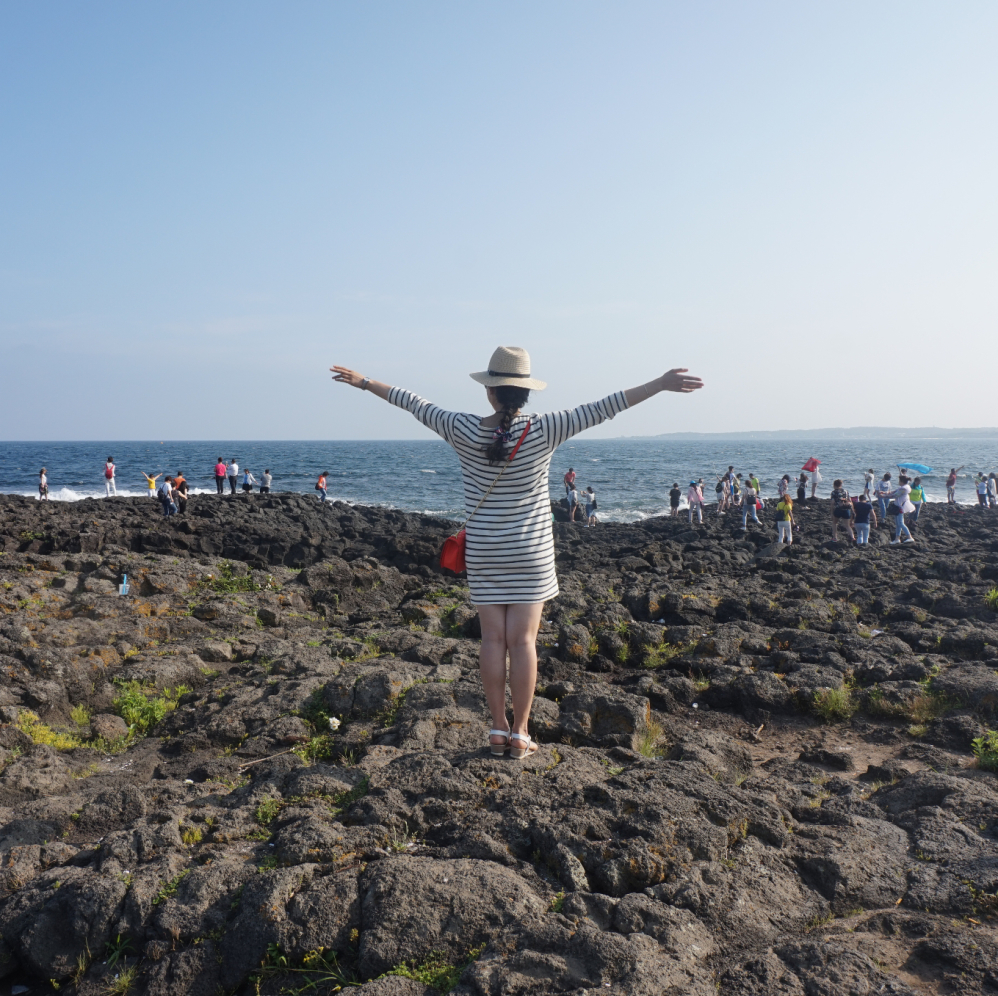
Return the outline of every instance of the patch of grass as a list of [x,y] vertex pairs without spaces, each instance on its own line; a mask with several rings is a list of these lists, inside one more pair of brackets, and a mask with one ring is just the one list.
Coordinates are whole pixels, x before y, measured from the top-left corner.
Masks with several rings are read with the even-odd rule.
[[855,713],[856,708],[850,689],[846,688],[839,689],[829,688],[814,692],[812,704],[812,711],[826,722],[834,722],[846,720]]
[[111,981],[105,990],[106,996],[128,996],[137,980],[138,972],[138,966],[131,966],[122,969]]
[[973,752],[977,759],[978,767],[986,770],[998,772],[998,731],[990,730],[980,737],[976,738],[972,741]]
[[919,738],[925,735],[928,729],[927,724],[912,724],[907,729],[908,735],[914,738]]
[[564,905],[565,895],[564,891],[559,891],[552,899],[549,905],[549,912],[560,913]]
[[259,992],[259,982],[264,979],[289,975],[302,977],[302,984],[292,989],[281,989],[289,994],[303,994],[307,992],[335,993],[346,987],[358,987],[361,983],[339,967],[336,953],[322,947],[307,952],[300,961],[291,958],[283,952],[278,944],[272,943],[268,947],[259,975],[250,977],[256,984],[256,991]]
[[73,707],[70,714],[72,721],[79,727],[85,727],[89,726],[90,720],[90,711],[86,706],[81,704]]
[[435,953],[419,965],[403,964],[389,970],[385,975],[394,975],[412,979],[437,990],[445,996],[455,987],[463,971],[480,956],[486,945],[482,945],[469,951],[467,958],[461,963],[454,965],[449,962],[443,953]]
[[265,827],[277,817],[284,803],[281,799],[269,797],[261,800],[257,807],[255,814],[256,821]]
[[189,846],[193,846],[201,841],[203,835],[201,829],[197,827],[182,827],[180,836],[184,845]]
[[298,745],[292,749],[294,753],[298,754],[306,763],[310,764],[315,761],[329,757],[332,750],[332,737],[328,734],[320,734],[310,738],[306,743]]
[[643,667],[651,669],[657,668],[678,657],[691,653],[696,646],[695,642],[683,644],[670,644],[663,642],[656,646],[646,645],[643,649]]
[[132,733],[139,736],[143,736],[169,713],[176,708],[179,698],[190,690],[187,686],[181,685],[174,689],[165,689],[161,695],[157,695],[155,689],[145,687],[138,680],[119,684],[120,693],[115,699],[113,705],[114,710],[129,726]]
[[985,606],[993,611],[998,612],[998,587],[993,587],[984,595],[984,602]]
[[185,869],[170,881],[164,884],[153,899],[153,905],[158,905],[167,899],[173,897],[176,893],[182,880],[190,874],[191,869]]
[[29,736],[35,743],[47,745],[57,750],[71,750],[81,745],[81,741],[73,735],[56,731],[46,724],[42,723],[37,715],[29,710],[23,710],[19,713],[16,725],[19,730]]
[[251,575],[234,576],[231,562],[224,561],[217,567],[217,572],[204,576],[197,584],[198,589],[220,593],[255,592],[262,590],[262,586],[254,582]]
[[274,869],[278,867],[278,859],[273,855],[265,855],[257,865],[258,872],[262,872]]
[[119,933],[114,941],[108,941],[106,945],[105,960],[108,967],[113,969],[120,961],[128,957],[136,954],[132,941],[129,937],[124,936]]
[[663,727],[656,720],[651,720],[640,737],[637,747],[638,752],[649,758],[663,757],[662,740],[664,732]]

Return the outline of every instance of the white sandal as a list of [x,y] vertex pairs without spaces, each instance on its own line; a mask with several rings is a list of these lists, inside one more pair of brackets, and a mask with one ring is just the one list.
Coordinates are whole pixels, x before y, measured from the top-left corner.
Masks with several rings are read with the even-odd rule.
[[[540,746],[527,735],[511,733],[509,738],[510,744],[509,750],[511,758],[520,759],[535,754]],[[527,747],[514,747],[511,742],[514,740],[527,743]]]
[[[505,755],[506,751],[510,749],[511,730],[505,730],[491,729],[489,735],[489,743],[491,754],[497,757],[501,757]],[[504,745],[492,743],[491,736],[501,736],[506,738]]]

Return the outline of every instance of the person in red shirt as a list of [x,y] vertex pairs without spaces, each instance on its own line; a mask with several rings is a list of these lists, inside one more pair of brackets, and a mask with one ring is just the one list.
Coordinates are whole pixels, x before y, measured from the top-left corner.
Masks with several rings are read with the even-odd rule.
[[564,480],[566,495],[567,496],[574,488],[576,477],[574,470],[571,466],[564,476]]
[[220,456],[214,468],[214,472],[216,483],[217,494],[224,494],[224,488],[226,477],[226,465]]

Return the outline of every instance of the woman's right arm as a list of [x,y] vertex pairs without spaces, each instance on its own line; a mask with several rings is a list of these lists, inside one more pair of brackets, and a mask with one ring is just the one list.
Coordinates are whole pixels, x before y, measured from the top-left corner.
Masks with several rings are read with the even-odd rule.
[[407,411],[425,426],[441,436],[444,440],[453,445],[454,435],[453,428],[457,413],[447,411],[404,389],[370,379],[359,373],[344,367],[336,366],[330,368],[334,375],[333,380],[367,391],[388,402]]

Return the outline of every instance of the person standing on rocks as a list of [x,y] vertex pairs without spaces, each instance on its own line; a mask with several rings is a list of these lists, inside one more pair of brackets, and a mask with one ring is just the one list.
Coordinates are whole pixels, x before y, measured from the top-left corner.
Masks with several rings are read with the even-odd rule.
[[575,515],[579,502],[579,496],[577,491],[573,485],[567,496],[569,522],[575,522]]
[[748,481],[755,491],[757,496],[761,496],[761,486],[758,477],[754,473],[750,472],[749,474]]
[[913,481],[910,495],[910,499],[913,504],[915,509],[913,517],[910,524],[910,528],[915,528],[918,524],[921,509],[926,500],[924,489],[922,486],[920,477],[916,477]]
[[172,498],[179,514],[186,514],[186,509],[189,490],[188,482],[184,477],[182,471],[178,471],[176,476],[173,480]]
[[[544,604],[558,595],[548,485],[551,459],[556,449],[568,439],[664,391],[688,394],[702,387],[702,381],[678,367],[645,384],[572,409],[545,414],[523,414],[531,390],[542,390],[547,384],[532,377],[528,352],[518,347],[499,347],[493,353],[487,370],[470,375],[485,388],[492,414],[483,417],[444,410],[404,389],[373,380],[344,366],[331,367],[335,381],[369,392],[405,410],[449,443],[460,458],[466,505],[466,563],[472,602],[478,607],[482,633],[480,670],[492,721],[488,741],[492,754],[524,758],[539,749],[529,735],[529,720],[537,674],[536,642]],[[511,725],[506,715],[507,654],[513,717]]]
[[806,492],[808,480],[806,473],[802,472],[798,480],[797,489],[797,498],[798,502],[803,504],[806,500]]
[[964,468],[963,464],[960,468],[952,468],[946,480],[947,500],[947,504],[955,504],[955,489],[957,481],[957,473]]
[[988,477],[987,486],[988,504],[990,508],[998,507],[998,481],[994,472],[991,472]]
[[881,480],[876,487],[876,493],[881,520],[886,521],[887,509],[887,504],[893,490],[893,486],[890,472],[886,472]]
[[329,475],[330,471],[323,471],[320,475],[314,489],[319,493],[319,498],[320,502],[326,502],[327,498],[327,479]]
[[147,482],[147,493],[151,498],[155,498],[157,494],[157,489],[156,480],[163,475],[159,474],[152,476],[144,472],[142,472]]
[[588,486],[583,493],[586,502],[585,509],[587,520],[587,527],[594,527],[597,523],[597,500],[592,486]]
[[687,498],[690,524],[692,524],[695,509],[698,518],[698,522],[702,524],[703,520],[703,514],[704,500],[702,490],[702,483],[691,480],[687,493]]
[[261,479],[260,492],[262,494],[266,494],[270,493],[271,484],[272,480],[272,476],[269,468],[264,471]]
[[214,471],[217,494],[224,494],[225,484],[227,473],[227,469],[222,457],[218,456]]
[[793,541],[793,503],[788,493],[784,495],[776,506],[778,543],[791,545]]
[[669,493],[670,501],[670,517],[677,517],[678,515],[681,497],[681,490],[678,485],[675,481]]
[[[896,545],[902,542],[907,543],[913,543],[914,539],[905,523],[904,515],[914,511],[914,507],[909,498],[911,489],[906,476],[902,474],[899,477],[897,489],[890,494],[892,501],[888,509],[895,517],[895,535],[890,545]],[[901,540],[902,532],[906,538]]]
[[871,523],[875,528],[877,524],[876,514],[870,496],[865,494],[856,501],[854,508],[856,540],[856,545],[869,545]]
[[872,489],[875,476],[874,468],[869,468],[864,476],[864,486],[863,497],[868,500],[871,498]]
[[778,497],[781,499],[787,495],[791,487],[789,474],[784,474],[778,484]]
[[163,484],[159,486],[158,494],[161,504],[163,517],[167,517],[176,513],[176,507],[173,501],[172,487],[173,479],[169,475],[164,478]]
[[833,483],[831,498],[833,503],[832,514],[832,542],[838,542],[838,529],[840,525],[845,527],[852,542],[856,539],[852,525],[854,510],[848,491],[843,487],[842,479],[836,479]]
[[48,500],[48,493],[49,491],[47,479],[47,471],[45,467],[42,467],[39,473],[39,482],[38,486],[39,492],[39,500]]
[[227,468],[227,473],[230,490],[230,494],[236,494],[236,490],[239,470],[239,466],[235,458],[232,457]]
[[567,497],[571,491],[575,489],[576,474],[573,467],[570,467],[563,478]]
[[258,482],[249,470],[244,468],[243,474],[242,491],[245,493],[251,493],[254,485]]
[[116,494],[115,464],[112,456],[108,456],[106,462],[104,472],[105,482],[106,498]]
[[747,519],[750,512],[754,522],[761,525],[757,512],[756,498],[757,492],[750,482],[745,484],[742,490],[742,531],[747,531]]

